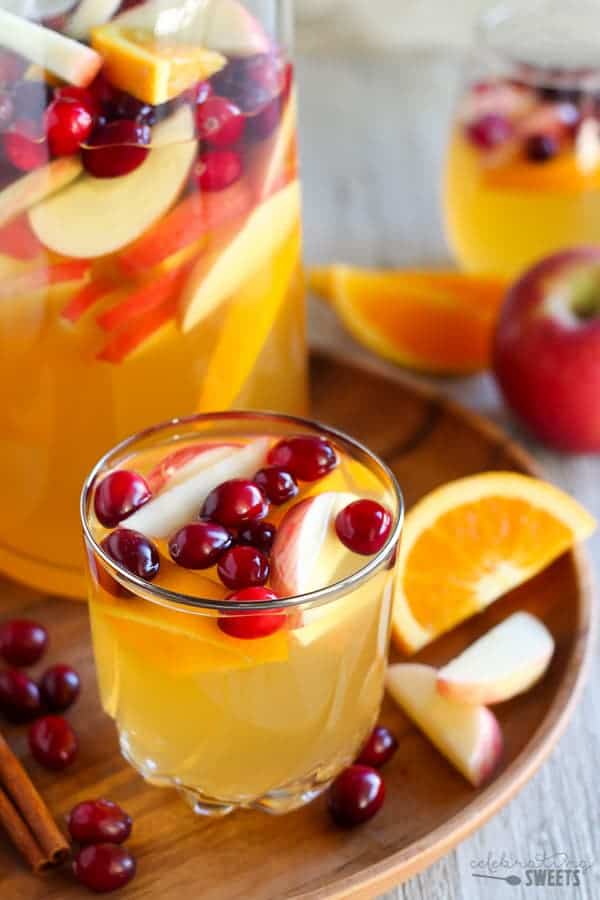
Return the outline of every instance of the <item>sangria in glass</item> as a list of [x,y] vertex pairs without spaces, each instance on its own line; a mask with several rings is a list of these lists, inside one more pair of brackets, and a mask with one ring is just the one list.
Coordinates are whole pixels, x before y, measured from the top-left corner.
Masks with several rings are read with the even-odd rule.
[[597,243],[600,236],[600,5],[592,0],[536,0],[526,3],[498,3],[482,19],[476,36],[477,48],[471,59],[468,80],[456,115],[447,159],[444,192],[445,219],[449,241],[459,264],[467,270],[514,277],[531,264],[554,251],[581,244]]
[[389,638],[393,572],[402,519],[402,499],[393,474],[370,451],[341,433],[301,419],[277,414],[231,412],[195,417],[158,426],[121,443],[97,464],[83,489],[81,509],[89,567],[89,605],[100,692],[104,709],[116,722],[123,754],[150,783],[178,788],[199,814],[223,815],[240,806],[284,813],[312,799],[356,756],[377,719],[383,692]]
[[77,502],[83,480],[95,460],[118,441],[158,420],[213,409],[266,407],[301,413],[306,405],[304,314],[300,264],[300,198],[297,166],[294,77],[289,55],[290,19],[286,0],[242,3],[238,0],[63,0],[33,0],[25,4],[0,0],[0,375],[3,386],[0,460],[3,482],[0,524],[0,571],[47,591],[81,596],[85,592]]

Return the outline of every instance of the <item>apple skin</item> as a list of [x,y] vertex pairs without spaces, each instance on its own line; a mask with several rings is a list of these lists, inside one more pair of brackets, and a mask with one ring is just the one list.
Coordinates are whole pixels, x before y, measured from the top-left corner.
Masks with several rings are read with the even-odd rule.
[[520,278],[509,291],[496,330],[493,353],[493,369],[506,402],[540,440],[559,450],[577,453],[600,452],[600,303],[597,313],[586,318],[578,318],[570,310],[567,295],[562,300],[555,298],[550,309],[549,297],[553,291],[568,291],[573,279],[596,272],[600,300],[600,245],[566,250],[544,259]]

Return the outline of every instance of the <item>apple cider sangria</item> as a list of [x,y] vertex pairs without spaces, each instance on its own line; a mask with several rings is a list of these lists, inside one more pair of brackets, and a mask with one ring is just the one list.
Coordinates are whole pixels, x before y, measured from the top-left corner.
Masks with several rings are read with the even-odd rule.
[[262,21],[239,0],[34,0],[24,5],[29,19],[20,15],[21,4],[0,0],[0,379],[4,387],[0,436],[0,467],[3,473],[3,514],[0,518],[0,570],[44,590],[82,596],[85,590],[76,509],[81,485],[94,460],[118,441],[160,419],[233,406],[303,412],[306,402],[304,315],[300,259],[300,203],[296,143],[296,109],[285,0],[261,3]]
[[97,463],[84,488],[81,509],[89,567],[90,618],[103,709],[116,721],[123,754],[150,783],[179,788],[199,813],[221,815],[243,805],[282,813],[314,798],[357,754],[377,719],[383,692],[389,637],[393,572],[402,519],[402,500],[394,476],[371,452],[340,433],[287,415],[230,412],[199,416],[158,426],[123,443]]
[[448,238],[458,261],[466,270],[515,277],[530,265],[552,252],[581,244],[597,243],[600,232],[600,12],[598,4],[584,0],[576,5],[537,0],[532,3],[504,3],[490,11],[482,21],[478,39],[478,50],[453,130],[447,160],[444,203]]

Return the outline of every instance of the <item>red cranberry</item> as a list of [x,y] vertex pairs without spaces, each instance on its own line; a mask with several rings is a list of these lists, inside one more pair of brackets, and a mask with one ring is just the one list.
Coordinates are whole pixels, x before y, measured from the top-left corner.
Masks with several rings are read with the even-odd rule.
[[54,93],[55,99],[67,99],[81,104],[89,113],[94,118],[99,114],[100,110],[99,104],[91,89],[68,85],[55,88]]
[[102,70],[90,85],[88,89],[94,98],[97,105],[100,109],[104,109],[110,106],[118,93],[107,78]]
[[396,751],[398,746],[396,739],[388,729],[383,726],[376,726],[363,747],[357,760],[357,763],[376,768],[380,767],[390,760]]
[[265,521],[249,522],[239,530],[237,540],[239,544],[252,546],[258,549],[267,555],[270,553],[276,534],[276,528],[272,523]]
[[129,851],[123,847],[110,843],[97,843],[82,848],[76,855],[73,862],[73,869],[76,879],[86,887],[95,892],[109,892],[123,887],[134,877],[136,870],[136,864],[135,859]]
[[80,678],[76,671],[71,667],[65,664],[57,664],[47,669],[43,675],[40,684],[41,695],[46,706],[53,711],[62,712],[72,705],[78,697],[80,690]]
[[334,780],[329,793],[329,810],[335,822],[342,826],[348,827],[364,823],[370,819],[381,809],[385,796],[385,786],[382,778],[378,771],[370,766],[355,764],[346,769]]
[[227,527],[236,527],[265,518],[269,511],[269,504],[260,487],[251,480],[240,478],[224,482],[208,494],[202,508],[202,516],[214,520]]
[[192,173],[193,178],[200,189],[206,191],[221,191],[238,180],[242,173],[242,161],[240,155],[233,150],[221,149],[217,149],[204,152],[195,164]]
[[262,585],[267,581],[270,570],[269,563],[265,555],[255,548],[241,545],[233,547],[226,551],[219,561],[217,569],[221,581],[228,587],[234,590]]
[[276,97],[265,107],[255,115],[247,119],[247,130],[250,136],[259,140],[265,139],[273,133],[280,121],[282,109],[282,103],[280,98]]
[[67,98],[53,100],[45,113],[46,132],[50,149],[54,156],[67,156],[76,153],[91,132],[93,125],[93,119],[88,109],[78,102]]
[[279,466],[268,466],[258,471],[255,475],[253,480],[261,489],[269,501],[275,505],[280,505],[294,498],[298,493],[298,486],[296,481],[291,473],[285,469]]
[[31,752],[37,762],[46,768],[57,771],[64,769],[72,763],[78,751],[78,741],[74,731],[66,719],[57,715],[48,715],[36,720],[29,728],[28,739]]
[[106,476],[97,486],[94,498],[94,508],[96,516],[100,523],[106,527],[114,527],[151,499],[151,491],[145,479],[137,473],[127,470],[115,470]]
[[72,839],[82,845],[105,842],[112,844],[121,844],[130,836],[132,825],[132,819],[120,806],[112,801],[104,799],[81,802],[73,808],[68,818],[68,829]]
[[211,79],[214,92],[231,100],[236,104],[245,115],[253,114],[267,105],[273,96],[273,92],[257,79],[249,77],[248,69],[252,64],[246,59],[231,59],[228,64]]
[[495,113],[491,113],[482,116],[472,123],[467,126],[467,134],[470,141],[477,147],[482,150],[491,150],[506,142],[512,137],[514,129],[510,121],[503,116]]
[[14,723],[23,723],[31,720],[41,713],[41,701],[39,689],[36,683],[23,672],[16,669],[7,669],[0,671],[0,712],[10,721]]
[[48,146],[38,125],[31,120],[16,120],[8,131],[3,136],[3,147],[6,158],[20,171],[28,172],[43,166],[48,160]]
[[0,625],[0,655],[12,666],[27,666],[32,665],[40,659],[48,646],[48,633],[44,626],[34,621],[25,619],[13,619]]
[[532,162],[539,163],[547,162],[553,158],[558,154],[561,145],[555,136],[544,134],[533,134],[528,137],[525,143],[525,154],[527,159]]
[[219,148],[228,147],[236,143],[240,138],[244,130],[246,120],[238,107],[225,97],[212,96],[196,108],[196,126],[200,139],[208,141],[212,145]]
[[172,537],[169,543],[169,552],[174,562],[187,569],[204,569],[215,565],[221,556],[232,544],[231,534],[220,524],[210,521],[199,521],[184,526]]
[[[282,611],[263,613],[250,610],[246,612],[237,611],[219,617],[218,626],[225,633],[232,637],[240,639],[255,639],[269,636],[282,628],[285,624],[286,614]],[[279,599],[272,590],[260,587],[249,587],[232,594],[227,599],[233,602],[261,602]]]
[[126,120],[134,120],[140,123],[150,126],[155,124],[158,118],[156,107],[139,100],[127,92],[115,92],[109,103],[105,104],[105,110],[111,119]]
[[138,577],[147,581],[152,581],[158,573],[160,566],[160,559],[158,551],[154,544],[142,534],[132,529],[118,528],[107,536],[101,543],[102,548],[110,558]]
[[82,160],[87,172],[98,178],[109,178],[123,176],[138,168],[148,156],[151,131],[149,127],[134,120],[121,119],[100,126],[92,134],[88,141],[88,146],[82,150]]
[[332,471],[338,464],[337,455],[331,443],[322,437],[307,435],[300,435],[281,440],[269,451],[268,462],[272,465],[280,466],[290,471],[295,478],[302,481],[315,481]]
[[364,555],[371,555],[379,551],[384,545],[389,535],[392,522],[391,514],[380,504],[370,499],[360,499],[351,503],[339,512],[335,521],[336,532],[341,542],[353,552]]
[[191,88],[186,93],[186,97],[191,103],[200,104],[204,103],[213,93],[213,88],[211,82],[207,80],[198,83]]

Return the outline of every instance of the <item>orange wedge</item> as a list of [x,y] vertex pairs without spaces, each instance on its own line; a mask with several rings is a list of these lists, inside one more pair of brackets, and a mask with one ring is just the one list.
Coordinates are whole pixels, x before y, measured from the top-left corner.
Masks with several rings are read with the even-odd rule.
[[161,104],[176,97],[199,81],[206,79],[225,66],[226,60],[221,54],[202,47],[174,43],[156,37],[152,32],[141,29],[128,29],[114,22],[91,29],[92,47],[103,57],[105,73],[111,84],[131,94],[139,100],[152,105]]
[[393,271],[370,271],[342,265],[335,265],[329,268],[313,270],[310,274],[310,287],[329,301],[350,333],[361,343],[379,355],[404,366],[426,372],[456,374],[481,370],[489,365],[493,329],[507,285],[502,279],[442,271],[397,270]]
[[596,526],[594,519],[571,497],[552,485],[541,480],[512,472],[490,472],[451,482],[427,495],[406,516],[399,555],[393,611],[393,635],[400,648],[406,652],[414,652],[461,621],[478,612],[543,569],[577,542],[589,538]]
[[485,169],[483,173],[483,179],[486,186],[492,189],[543,192],[577,193],[600,188],[600,166],[596,166],[589,171],[585,171],[574,154],[565,154],[543,163],[534,163],[521,159]]

